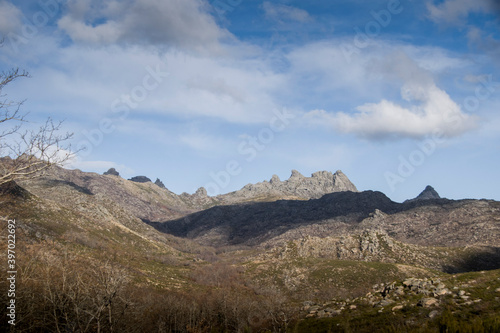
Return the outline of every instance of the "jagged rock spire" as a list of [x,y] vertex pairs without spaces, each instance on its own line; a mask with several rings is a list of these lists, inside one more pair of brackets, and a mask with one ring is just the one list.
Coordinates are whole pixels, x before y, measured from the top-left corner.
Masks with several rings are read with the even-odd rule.
[[439,194],[435,190],[432,186],[428,185],[414,200],[422,200],[435,199],[439,199],[441,198]]

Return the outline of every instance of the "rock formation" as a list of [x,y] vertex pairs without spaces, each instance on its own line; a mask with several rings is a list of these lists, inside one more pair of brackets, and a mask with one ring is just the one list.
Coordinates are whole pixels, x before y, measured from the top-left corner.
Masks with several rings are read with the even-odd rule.
[[143,176],[135,176],[128,180],[135,182],[142,183],[152,182],[151,181],[151,179],[147,178],[149,177]]
[[166,188],[162,181],[161,181],[158,177],[154,183],[155,184],[160,187],[162,188]]
[[109,170],[103,173],[103,175],[108,175],[119,176],[119,172],[114,168],[110,168]]
[[428,185],[416,198],[408,200],[407,201],[426,200],[434,199],[438,199],[442,198],[440,196],[435,190],[432,186]]
[[326,194],[330,193],[346,191],[357,192],[357,188],[355,186],[342,171],[338,171],[333,174],[328,171],[321,171],[313,173],[310,177],[306,177],[296,170],[292,170],[289,180],[281,181],[277,175],[273,175],[270,181],[266,181],[254,184],[249,184],[243,187],[241,190],[218,196],[222,202],[229,203],[247,201],[257,199],[261,201],[269,201],[274,198],[275,200],[288,198],[295,199],[316,199],[321,197]]

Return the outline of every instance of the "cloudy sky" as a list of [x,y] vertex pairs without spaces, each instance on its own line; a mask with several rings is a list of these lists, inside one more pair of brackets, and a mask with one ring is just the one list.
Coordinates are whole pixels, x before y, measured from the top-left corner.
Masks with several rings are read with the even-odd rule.
[[360,190],[380,190],[397,202],[415,196],[429,183],[443,196],[450,198],[488,198],[500,200],[498,169],[500,164],[500,3],[495,0],[382,0],[365,1],[355,0],[268,1],[254,0],[50,0],[0,1],[0,33],[5,38],[0,53],[0,71],[18,67],[30,72],[31,78],[17,80],[3,91],[10,100],[26,100],[22,109],[29,113],[30,127],[41,123],[48,117],[64,121],[64,129],[74,133],[73,149],[80,151],[68,167],[101,173],[114,166],[124,178],[140,175],[161,179],[171,191],[191,193],[204,185],[210,194],[225,193],[277,175],[284,181],[294,168],[307,176],[318,170],[343,171]]

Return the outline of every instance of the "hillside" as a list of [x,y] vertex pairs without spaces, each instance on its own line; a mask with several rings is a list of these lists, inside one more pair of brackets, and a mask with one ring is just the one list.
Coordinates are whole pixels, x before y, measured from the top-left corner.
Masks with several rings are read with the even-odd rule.
[[[10,219],[16,219],[17,231],[19,314],[24,319],[18,327],[18,332],[43,331],[57,326],[62,331],[120,330],[134,332],[153,331],[162,326],[166,332],[249,331],[314,331],[314,327],[354,325],[361,330],[384,324],[388,315],[406,313],[415,322],[408,327],[435,327],[456,320],[463,325],[462,319],[450,319],[446,308],[467,316],[480,313],[482,328],[495,320],[494,297],[479,296],[488,288],[498,289],[500,253],[500,202],[488,200],[447,200],[425,195],[402,203],[393,202],[381,192],[369,191],[359,192],[342,172],[319,172],[307,178],[294,171],[290,179],[282,181],[275,177],[228,194],[211,197],[202,188],[193,194],[176,194],[168,190],[159,179],[154,183],[145,177],[126,180],[113,173],[104,175],[54,168],[39,178],[0,186],[0,219],[3,226]],[[428,295],[416,292],[404,281],[424,281],[440,279],[450,293],[436,294],[445,289],[440,284],[426,285]],[[424,295],[437,299],[432,307],[422,307]],[[397,296],[392,289],[385,296],[385,286],[392,286],[405,294]],[[464,296],[471,295],[471,305],[464,305]],[[435,310],[435,320],[428,320],[429,312]],[[55,311],[61,316],[46,316],[47,311]],[[113,303],[100,303],[107,297],[113,297]],[[478,281],[467,284],[460,282],[462,278]],[[6,234],[1,234],[2,243],[6,244]],[[1,287],[6,287],[6,279],[2,278]],[[396,320],[400,328],[407,324]],[[1,300],[8,302],[4,293]]]
[[180,219],[163,222],[149,223],[159,230],[181,237],[186,237],[207,245],[217,246],[241,244],[254,245],[288,234],[293,239],[294,229],[300,230],[302,234],[314,236],[337,236],[350,232],[357,232],[367,229],[377,230],[382,229],[398,240],[414,244],[438,246],[497,245],[500,234],[500,203],[489,200],[460,200],[456,201],[444,199],[422,200],[411,201],[400,204],[392,201],[380,192],[364,191],[362,192],[338,192],[325,195],[319,199],[304,200],[282,200],[274,202],[230,205],[215,207],[186,216]]

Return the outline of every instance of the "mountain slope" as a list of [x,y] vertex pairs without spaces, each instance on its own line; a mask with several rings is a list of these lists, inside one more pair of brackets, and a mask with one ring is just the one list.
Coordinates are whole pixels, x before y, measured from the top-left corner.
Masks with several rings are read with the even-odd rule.
[[377,208],[392,212],[397,209],[398,204],[392,201],[381,192],[365,191],[363,192],[338,192],[325,195],[319,199],[304,200],[281,200],[273,202],[253,203],[213,207],[207,210],[189,215],[181,219],[163,222],[149,223],[159,230],[177,236],[192,238],[203,244],[215,246],[241,244],[255,245],[299,226],[337,218],[339,222],[356,223],[361,221]]
[[100,201],[104,198],[112,201],[135,216],[145,221],[162,221],[174,219],[218,205],[257,201],[265,202],[288,198],[299,199],[305,199],[318,198],[327,193],[342,191],[357,191],[357,189],[341,171],[334,173],[323,171],[314,173],[311,177],[304,177],[294,169],[290,178],[285,181],[280,181],[276,175],[268,182],[247,185],[240,190],[212,197],[207,195],[207,191],[203,188],[198,189],[194,194],[183,193],[179,195],[172,192],[163,186],[147,181],[138,182],[121,178],[116,170],[109,171],[102,175],[74,170],[53,167],[40,178],[20,182],[20,185],[36,195],[43,196],[60,203],[65,203],[65,197],[60,195],[62,189],[70,187],[78,192],[93,196]]
[[242,244],[248,245],[267,244],[294,239],[307,235],[320,237],[340,235],[353,232],[358,233],[365,229],[384,230],[399,241],[428,246],[457,246],[478,245],[497,246],[500,238],[500,202],[488,200],[463,200],[457,201],[442,199],[417,200],[400,204],[392,201],[381,192],[366,191],[362,192],[338,192],[325,195],[321,198],[306,201],[296,200],[282,200],[274,202],[241,204],[215,207],[207,210],[189,215],[181,219],[150,224],[160,231],[195,240],[204,245],[218,246]]

